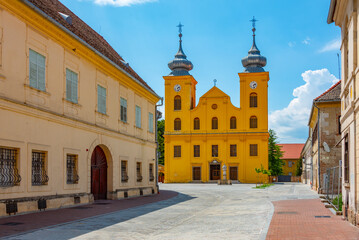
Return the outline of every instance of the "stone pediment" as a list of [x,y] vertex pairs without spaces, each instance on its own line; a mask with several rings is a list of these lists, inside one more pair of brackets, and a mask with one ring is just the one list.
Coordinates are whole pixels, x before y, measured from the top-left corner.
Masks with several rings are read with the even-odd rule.
[[201,98],[229,98],[229,96],[221,90],[215,86],[213,87],[203,95],[202,94]]

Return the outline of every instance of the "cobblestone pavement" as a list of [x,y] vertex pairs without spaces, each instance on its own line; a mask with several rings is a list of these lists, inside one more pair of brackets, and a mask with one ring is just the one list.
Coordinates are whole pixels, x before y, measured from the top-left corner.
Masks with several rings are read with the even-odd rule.
[[319,196],[304,184],[290,183],[292,184],[275,185],[266,189],[254,189],[252,184],[235,184],[230,186],[211,184],[160,184],[160,189],[180,192],[177,196],[166,200],[94,217],[50,227],[43,228],[26,234],[14,236],[10,239],[102,239],[210,239],[265,239],[274,210],[271,201],[301,199],[315,199]]

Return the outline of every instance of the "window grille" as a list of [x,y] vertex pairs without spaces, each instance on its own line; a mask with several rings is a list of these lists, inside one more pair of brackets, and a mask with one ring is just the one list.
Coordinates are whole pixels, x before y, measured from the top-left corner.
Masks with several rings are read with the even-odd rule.
[[344,180],[347,184],[349,181],[349,149],[348,134],[346,134],[344,142]]
[[194,157],[200,157],[200,145],[194,145]]
[[78,157],[77,155],[67,154],[67,184],[77,184],[79,180],[78,171],[77,166],[78,168]]
[[5,148],[0,147],[0,187],[9,187],[19,185],[21,180],[21,177],[18,172],[17,165],[17,149]]
[[46,169],[46,153],[44,152],[32,152],[32,185],[36,186],[37,185],[45,185],[48,183],[49,177],[47,176]]
[[199,118],[195,118],[194,121],[194,130],[199,130],[200,128],[200,119]]
[[136,105],[135,110],[135,111],[136,127],[141,128],[141,107],[140,107]]
[[257,117],[253,116],[250,118],[250,128],[257,128]]
[[218,145],[212,145],[212,157],[218,157]]
[[175,95],[174,102],[174,110],[181,110],[181,98],[178,94],[176,97]]
[[213,117],[212,120],[212,129],[218,129],[218,118],[217,117]]
[[149,164],[149,181],[154,181],[154,177],[153,164]]
[[230,156],[232,157],[236,157],[237,155],[237,145],[230,145]]
[[66,99],[74,103],[78,103],[78,74],[68,69],[66,69]]
[[137,162],[136,167],[137,178],[137,182],[141,182],[142,180],[141,167],[141,163]]
[[250,96],[250,107],[252,108],[256,108],[257,106],[257,94],[255,93],[251,93]]
[[127,182],[129,178],[127,172],[127,161],[121,161],[121,182]]
[[120,115],[121,121],[126,122],[127,122],[127,100],[123,98],[120,98]]
[[177,118],[174,120],[174,130],[181,130],[181,119]]
[[258,156],[258,145],[256,144],[250,144],[250,156]]
[[154,120],[153,115],[152,113],[149,113],[149,120],[148,118],[149,122],[149,132],[153,133],[154,132],[153,121]]
[[181,157],[181,146],[174,146],[174,157]]
[[97,90],[98,97],[97,95],[98,99],[98,112],[103,113],[101,114],[106,114],[106,88],[102,87],[103,86],[98,85],[98,92]]
[[231,117],[230,120],[230,129],[236,129],[236,117]]
[[45,91],[45,56],[42,55],[38,53],[31,49],[29,49],[29,85],[32,87],[42,91]]

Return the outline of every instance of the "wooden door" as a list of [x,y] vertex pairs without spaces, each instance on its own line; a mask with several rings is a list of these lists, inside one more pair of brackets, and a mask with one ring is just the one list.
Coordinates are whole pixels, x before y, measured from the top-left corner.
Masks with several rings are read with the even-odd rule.
[[213,164],[211,165],[210,166],[210,180],[220,180],[220,164]]
[[94,196],[94,200],[101,199],[106,199],[107,191],[107,162],[105,154],[101,148],[101,147],[97,146],[94,150],[91,159],[91,192]]
[[238,180],[238,167],[230,167],[230,180]]
[[201,180],[201,168],[199,167],[193,167],[193,178],[194,182],[196,180]]

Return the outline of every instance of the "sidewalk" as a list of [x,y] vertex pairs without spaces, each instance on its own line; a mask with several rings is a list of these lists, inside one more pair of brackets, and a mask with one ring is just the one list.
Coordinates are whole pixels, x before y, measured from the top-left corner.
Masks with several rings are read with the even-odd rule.
[[268,240],[298,239],[302,240],[323,239],[328,240],[332,239],[351,240],[359,240],[359,228],[354,227],[349,222],[341,220],[341,216],[336,216],[320,202],[320,199],[311,199],[309,200],[293,200],[275,201],[273,204],[275,209],[266,238]]
[[3,237],[35,230],[41,228],[64,223],[113,212],[135,207],[151,203],[162,201],[177,196],[177,192],[165,190],[161,190],[160,194],[117,200],[105,200],[97,201],[92,204],[80,205],[72,207],[54,210],[48,210],[46,211],[8,217],[0,218],[0,238]]

